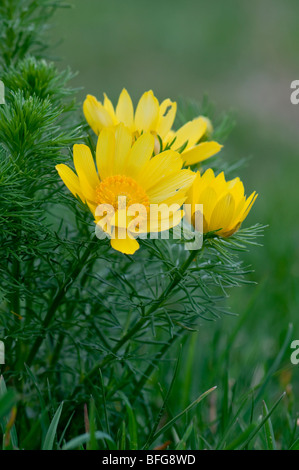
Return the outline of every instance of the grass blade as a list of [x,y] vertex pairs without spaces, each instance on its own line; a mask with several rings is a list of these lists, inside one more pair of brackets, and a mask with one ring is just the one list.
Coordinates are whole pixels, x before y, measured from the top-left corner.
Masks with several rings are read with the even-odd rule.
[[256,427],[252,433],[245,442],[240,449],[241,450],[242,450],[250,443],[253,438],[259,431],[264,425],[268,420],[279,404],[284,397],[286,393],[284,392],[273,406],[271,409],[261,421],[259,425]]
[[[266,420],[264,428],[265,430],[265,434],[267,445],[267,449],[270,450],[276,450],[276,443],[271,418],[269,417],[267,421]],[[263,416],[266,417],[269,413],[266,403],[263,400]]]
[[187,445],[187,442],[194,428],[194,426],[193,419],[190,424],[188,426],[182,438],[179,442],[176,447],[176,450],[185,450]]
[[261,397],[268,383],[272,377],[273,375],[277,370],[284,356],[285,352],[289,347],[290,341],[292,337],[293,328],[293,324],[289,324],[286,336],[283,344],[280,350],[268,372],[259,390],[255,399],[256,404]]
[[215,386],[205,392],[201,395],[193,402],[186,408],[171,420],[156,433],[153,437],[153,441],[155,440],[162,434],[170,428],[174,423],[188,412],[190,411],[212,392],[218,387],[216,386]]
[[297,438],[293,443],[289,449],[290,450],[299,450],[299,438]]
[[242,434],[235,439],[228,445],[226,446],[224,450],[237,450],[241,444],[242,444],[247,441],[248,438],[255,428],[255,424],[251,423],[248,427]]
[[[62,447],[62,450],[69,450],[76,449],[84,444],[88,444],[90,442],[91,438],[91,437],[90,433],[85,433],[83,434],[78,436],[71,440]],[[96,431],[95,434],[95,438],[98,440],[108,440],[112,443],[114,444],[114,442],[112,438],[107,434],[101,431]]]
[[138,448],[138,439],[137,424],[135,416],[131,405],[128,399],[124,393],[123,392],[119,392],[119,394],[123,399],[124,400],[128,416],[128,429],[130,437],[130,450],[137,450]]
[[53,450],[53,446],[55,437],[57,431],[57,427],[59,422],[63,406],[63,401],[58,408],[51,422],[44,441],[42,448],[42,450]]
[[183,349],[180,349],[180,353],[178,359],[177,359],[173,377],[162,405],[152,428],[149,436],[144,446],[143,445],[143,449],[148,449],[154,439],[153,439],[157,428],[161,420],[163,414],[167,405],[168,400],[175,381],[178,372],[180,361],[182,350]]

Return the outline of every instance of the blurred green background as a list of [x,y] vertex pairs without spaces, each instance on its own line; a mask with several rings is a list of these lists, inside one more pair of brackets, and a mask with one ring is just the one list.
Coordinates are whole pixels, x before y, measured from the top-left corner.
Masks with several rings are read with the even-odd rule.
[[[188,0],[181,2],[166,0],[123,0],[68,0],[73,8],[61,10],[56,16],[56,23],[50,32],[53,43],[63,38],[54,51],[63,68],[67,65],[79,73],[72,83],[83,88],[79,93],[80,100],[89,92],[101,99],[104,91],[115,103],[122,88],[127,88],[135,102],[145,90],[153,89],[159,99],[184,97],[200,101],[206,92],[215,105],[218,113],[233,111],[237,125],[224,145],[223,158],[233,162],[244,157],[252,157],[238,172],[245,184],[247,195],[256,189],[260,196],[245,224],[249,225],[257,222],[270,225],[265,232],[263,247],[255,248],[245,255],[246,262],[253,265],[255,272],[250,277],[259,284],[234,290],[229,300],[232,310],[239,313],[239,317],[227,317],[216,324],[203,323],[199,336],[200,351],[198,368],[192,380],[192,388],[204,390],[213,385],[212,369],[224,371],[223,355],[217,355],[216,337],[222,336],[224,348],[230,350],[230,374],[240,382],[244,390],[258,382],[277,358],[290,321],[294,326],[291,339],[299,339],[299,314],[298,203],[297,199],[299,160],[298,132],[299,124],[299,107],[290,103],[290,83],[299,77],[298,59],[299,55],[299,0],[254,0],[250,2],[233,0]],[[268,392],[270,400],[287,386],[290,396],[295,387],[299,392],[299,366],[292,366],[290,362],[291,349],[287,347]]]

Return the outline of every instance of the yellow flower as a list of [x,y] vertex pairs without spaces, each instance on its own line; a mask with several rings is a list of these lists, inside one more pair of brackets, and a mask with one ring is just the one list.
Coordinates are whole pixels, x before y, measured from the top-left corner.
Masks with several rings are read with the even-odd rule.
[[[137,233],[157,232],[171,228],[179,223],[184,213],[180,209],[186,197],[186,193],[195,178],[195,174],[190,170],[182,168],[181,156],[172,150],[168,150],[152,157],[155,143],[154,136],[148,132],[143,133],[132,145],[132,133],[122,123],[114,128],[109,127],[102,130],[98,139],[96,151],[96,167],[90,149],[85,145],[74,145],[73,150],[74,164],[77,174],[64,164],[60,164],[55,167],[65,184],[75,197],[79,197],[90,209],[98,226],[111,237],[111,247],[126,254],[133,254],[139,247],[136,237]],[[140,215],[136,218],[136,211]]]
[[171,130],[176,114],[177,108],[177,104],[169,99],[165,99],[160,105],[159,102],[151,90],[144,93],[139,100],[135,113],[131,98],[126,89],[123,89],[119,97],[117,105],[115,109],[105,93],[103,103],[99,102],[94,96],[87,95],[83,105],[83,109],[86,120],[95,133],[99,135],[102,129],[107,127],[114,126],[121,122],[130,129],[133,137],[138,137],[143,132],[151,132],[155,137],[155,153],[161,152],[159,137],[162,141],[163,145],[163,150],[171,145],[172,149],[177,151],[183,148],[182,155],[183,162],[187,165],[191,165],[203,161],[219,152],[222,146],[214,141],[199,142],[203,137],[211,133],[212,127],[210,120],[206,117],[200,116],[188,122],[176,131]]
[[[189,222],[195,225],[196,210],[202,212],[203,216],[203,233],[214,231],[222,237],[228,237],[237,231],[249,212],[257,196],[255,191],[247,198],[244,194],[244,186],[238,177],[226,182],[223,171],[216,178],[212,169],[208,169],[202,176],[198,171],[196,177],[188,193],[186,204],[190,204],[191,208],[189,215]],[[196,208],[196,204],[202,204],[202,211],[198,208]]]

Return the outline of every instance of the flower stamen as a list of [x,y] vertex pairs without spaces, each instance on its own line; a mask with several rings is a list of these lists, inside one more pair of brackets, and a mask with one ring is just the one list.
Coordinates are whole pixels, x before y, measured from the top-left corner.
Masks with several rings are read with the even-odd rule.
[[120,200],[122,206],[126,205],[128,207],[134,204],[142,204],[148,211],[149,205],[149,199],[146,193],[143,189],[133,178],[123,175],[116,175],[105,178],[96,189],[96,202],[99,204],[110,204],[116,210],[124,209],[124,207],[118,207]]

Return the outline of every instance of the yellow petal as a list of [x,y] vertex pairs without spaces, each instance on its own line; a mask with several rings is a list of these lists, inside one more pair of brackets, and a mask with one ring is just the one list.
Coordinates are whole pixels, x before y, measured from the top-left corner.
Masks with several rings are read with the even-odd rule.
[[74,165],[79,178],[81,188],[83,193],[85,197],[91,201],[94,201],[96,187],[99,185],[99,179],[96,170],[92,155],[90,149],[86,145],[80,144],[75,144],[73,148]]
[[126,209],[117,210],[113,215],[111,218],[110,222],[111,226],[122,228],[127,228],[132,218],[128,216],[127,209],[125,208]]
[[203,182],[203,179],[199,171],[194,173],[196,174],[194,181],[192,185],[189,189],[187,193],[187,199],[186,203],[193,203],[197,202],[199,194],[200,193]]
[[219,197],[228,192],[228,184],[226,181],[225,176],[223,170],[221,173],[217,175],[217,176],[212,183],[211,181],[207,184],[212,184],[213,189],[214,189]]
[[[153,212],[151,217],[148,217],[147,232],[151,233],[165,231],[177,226],[180,222],[184,215],[184,210],[176,210],[172,211],[169,205],[170,210],[166,211],[162,211],[161,215],[157,212],[158,213]],[[139,231],[142,233],[142,230]]]
[[109,176],[113,175],[113,167],[115,152],[115,132],[110,128],[104,128],[100,134],[98,138],[96,150],[96,159],[98,171],[101,179],[102,180]]
[[182,170],[177,173],[171,175],[165,178],[158,183],[154,186],[147,190],[147,193],[152,204],[153,203],[158,203],[166,199],[175,195],[177,191],[183,188],[187,190],[194,180],[196,174],[189,170]]
[[95,133],[98,135],[102,128],[113,125],[113,118],[107,110],[95,97],[91,95],[87,95],[87,96],[83,104],[83,111],[86,119],[88,123]]
[[[213,210],[209,224],[209,231],[220,230],[226,231],[234,215],[235,206],[235,202],[233,196],[229,193],[226,194],[224,194],[216,204]],[[218,233],[221,234],[221,231]]]
[[182,160],[180,154],[171,150],[169,150],[157,155],[152,158],[145,167],[143,174],[139,176],[139,181],[146,191],[147,190],[155,185],[168,176],[174,173],[178,173],[181,169],[182,165]]
[[175,102],[171,102],[171,100],[167,99],[161,103],[159,110],[159,118],[157,128],[157,133],[161,138],[163,140],[165,139],[166,135],[168,135],[171,129],[176,115],[177,107],[177,103]]
[[132,135],[128,128],[121,122],[117,127],[115,133],[115,154],[113,168],[114,174],[124,174],[125,169],[128,156],[132,143]]
[[125,173],[133,178],[137,178],[140,173],[141,175],[144,171],[144,167],[150,160],[154,150],[155,140],[154,136],[149,133],[144,133],[136,140],[134,144],[129,153],[126,166]]
[[241,216],[240,222],[243,222],[247,216],[251,209],[258,195],[255,191],[254,191],[246,201],[245,209],[244,210]]
[[227,186],[230,191],[234,196],[236,203],[238,204],[241,199],[244,198],[244,186],[241,180],[238,177],[233,180],[229,181],[227,184]]
[[179,208],[180,207],[186,202],[186,189],[181,189],[183,190],[178,190],[175,194],[162,201],[160,202],[168,205],[177,204]]
[[181,127],[175,134],[176,139],[173,145],[176,150],[178,150],[184,144],[187,142],[186,150],[194,146],[206,132],[207,124],[203,118],[200,117],[188,122]]
[[213,181],[215,177],[214,171],[210,168],[206,170],[202,176],[202,180],[207,184]]
[[182,158],[186,165],[192,165],[196,163],[201,162],[207,159],[216,154],[221,150],[222,146],[218,143],[214,141],[210,141],[208,142],[203,142],[188,150],[183,151]]
[[209,186],[208,186],[201,193],[197,202],[199,204],[203,204],[203,214],[207,223],[209,223],[211,219],[211,217],[215,204],[217,200],[217,194],[214,189]]
[[207,125],[206,133],[204,133],[208,136],[210,136],[213,132],[213,126],[211,121],[208,117],[204,116],[199,116],[203,119],[204,119]]
[[222,236],[228,237],[230,236],[238,230],[250,211],[258,195],[255,191],[245,200],[245,197],[242,197],[237,206],[234,217],[231,221],[225,233],[221,233]]
[[134,113],[133,104],[130,96],[126,89],[123,89],[119,97],[118,103],[116,109],[116,117],[118,121],[124,123],[132,132],[133,128],[134,118]]
[[151,131],[155,130],[158,122],[159,114],[159,103],[157,99],[153,94],[152,90],[144,93],[140,99],[136,109],[135,116],[135,126],[138,131]]
[[[198,170],[196,173],[196,177],[191,187],[188,192],[188,201],[186,201],[193,204],[196,203],[203,203],[204,197],[205,196],[202,196],[203,191],[215,180],[215,176],[213,170],[208,168],[202,176]],[[215,185],[213,185],[213,189],[215,190]]]
[[79,196],[82,201],[85,202],[85,199],[82,193],[80,185],[79,179],[75,173],[68,167],[64,164],[59,164],[55,167],[60,177],[69,190],[70,190],[75,197]]
[[136,239],[132,238],[127,234],[126,238],[124,239],[111,238],[111,244],[112,248],[125,254],[134,254],[139,248],[139,244],[136,240]]
[[111,101],[106,94],[105,92],[104,95],[104,100],[103,105],[104,107],[108,112],[112,118],[114,122],[115,123],[116,123],[115,118],[115,113],[113,105]]

